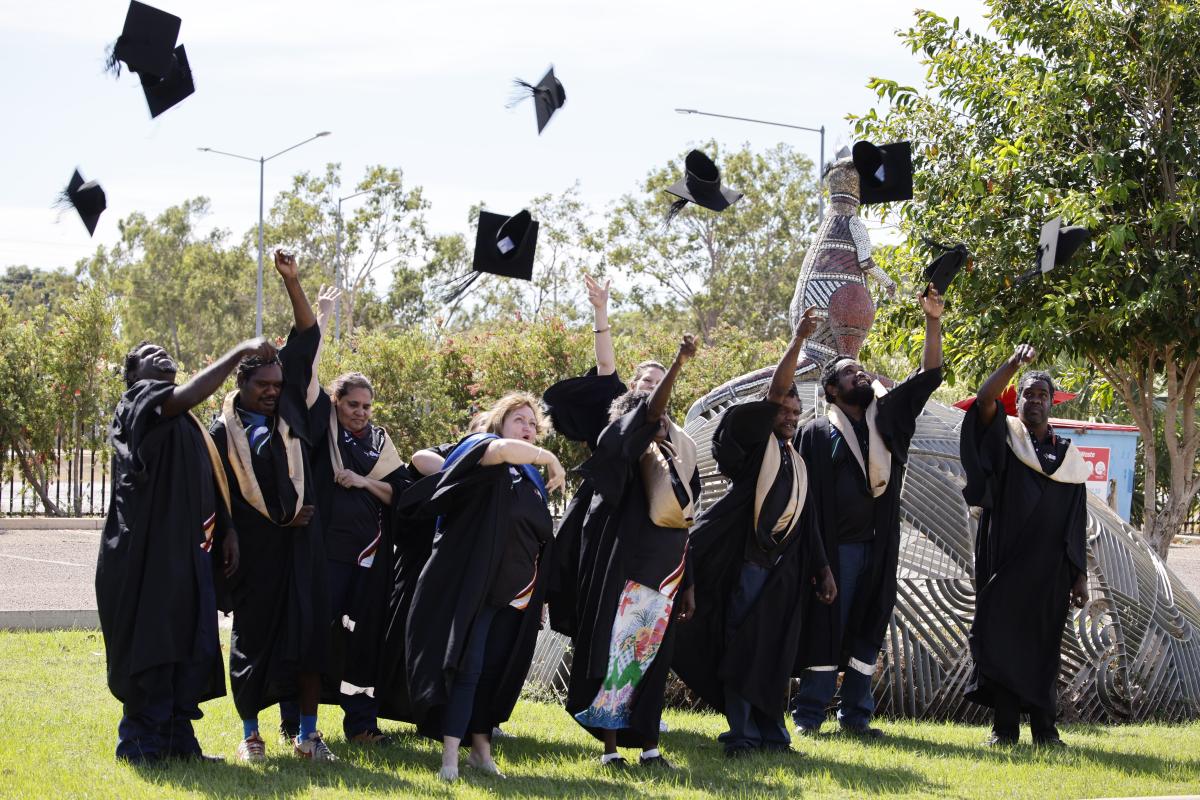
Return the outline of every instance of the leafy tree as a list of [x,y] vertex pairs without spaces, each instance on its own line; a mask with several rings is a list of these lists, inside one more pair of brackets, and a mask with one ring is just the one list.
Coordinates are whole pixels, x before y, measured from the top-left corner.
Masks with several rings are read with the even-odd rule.
[[20,316],[28,316],[36,308],[48,308],[54,311],[59,310],[63,302],[77,290],[77,280],[73,274],[64,270],[44,270],[22,266],[9,266],[0,278],[0,292],[8,301],[11,308]]
[[721,167],[722,183],[746,193],[742,199],[719,214],[689,203],[668,227],[663,224],[674,197],[664,190],[682,177],[684,155],[648,173],[638,193],[624,196],[610,213],[606,235],[608,264],[635,279],[633,299],[645,307],[666,300],[687,310],[697,331],[707,334],[721,321],[765,340],[786,334],[788,307],[803,258],[817,221],[817,190],[811,161],[784,143],[758,154],[746,146],[725,156],[712,140],[699,147]]
[[[1200,40],[1200,9],[1193,3],[1086,0],[989,0],[990,22],[987,34],[960,29],[959,23],[924,10],[901,36],[927,67],[925,85],[919,88],[876,77],[870,84],[891,106],[882,117],[871,112],[857,119],[858,132],[877,141],[914,141],[915,200],[900,207],[898,217],[908,240],[896,258],[915,281],[929,254],[920,244],[921,237],[968,243],[975,261],[952,286],[946,332],[948,359],[962,376],[976,382],[1023,341],[1032,342],[1044,355],[1083,359],[1108,381],[1141,430],[1144,453],[1144,535],[1163,557],[1200,488],[1196,467],[1200,436],[1196,415],[1200,377],[1200,308],[1197,285],[1200,186],[1194,164],[1200,148],[1200,79],[1197,74],[1196,42]],[[1092,243],[1069,264],[1030,282],[1017,278],[1034,265],[1039,224],[1056,215],[1092,229]],[[893,345],[901,346],[919,322],[899,304],[887,310],[876,326]],[[1159,448],[1165,448],[1169,470],[1160,469]]]

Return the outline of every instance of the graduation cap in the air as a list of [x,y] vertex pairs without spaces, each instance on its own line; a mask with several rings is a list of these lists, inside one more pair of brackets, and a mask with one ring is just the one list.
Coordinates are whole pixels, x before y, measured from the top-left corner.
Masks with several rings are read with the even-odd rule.
[[461,296],[483,273],[525,280],[532,279],[535,250],[539,223],[531,218],[529,210],[522,210],[512,217],[485,211],[480,211],[471,273],[452,280],[445,302],[449,303]]
[[705,154],[698,150],[692,150],[685,158],[685,177],[665,190],[680,199],[672,203],[666,220],[668,224],[683,208],[689,201],[708,209],[719,212],[741,199],[744,195],[741,191],[721,185],[720,172],[714,162]]
[[161,79],[167,76],[172,69],[176,44],[181,25],[181,18],[140,2],[132,0],[128,9],[122,32],[111,49],[108,61],[109,69],[119,74],[120,62],[124,62],[132,72]]
[[555,76],[553,66],[536,85],[531,84],[520,79],[516,79],[514,83],[518,88],[518,93],[507,107],[512,107],[528,97],[533,97],[539,134],[543,131],[552,115],[565,104],[566,97],[563,85]]
[[195,88],[184,46],[180,45],[174,50],[172,67],[165,77],[158,79],[142,74],[141,79],[143,89],[152,118],[156,117],[195,92]]
[[1062,226],[1062,217],[1055,217],[1042,225],[1040,233],[1036,265],[1018,279],[1018,283],[1022,283],[1038,275],[1048,273],[1055,267],[1064,265],[1079,248],[1091,238],[1090,230],[1082,226]]
[[[940,295],[944,295],[951,282],[967,261],[969,257],[969,252],[965,244],[960,244],[950,247],[926,240],[928,244],[934,249],[942,253],[925,268],[924,279],[927,284],[932,283]],[[927,287],[922,296],[929,294]]]
[[860,180],[860,204],[864,205],[912,199],[913,194],[913,175],[911,145],[908,141],[878,146],[866,141],[859,141],[853,146],[852,159]]
[[93,235],[100,216],[106,208],[106,195],[96,180],[85,182],[80,172],[76,169],[67,187],[60,195],[58,205],[64,207],[68,206],[72,207],[77,211],[89,233],[89,236]]

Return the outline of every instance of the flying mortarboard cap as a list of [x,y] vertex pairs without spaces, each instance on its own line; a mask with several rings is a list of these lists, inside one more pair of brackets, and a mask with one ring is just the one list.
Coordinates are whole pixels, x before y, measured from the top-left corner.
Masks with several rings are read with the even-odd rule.
[[96,181],[85,181],[77,168],[67,187],[61,194],[59,204],[63,206],[69,205],[77,211],[89,233],[89,236],[93,235],[100,216],[106,208],[106,197],[104,191]]
[[911,145],[908,141],[878,146],[866,141],[855,143],[852,152],[853,163],[860,178],[860,204],[864,205],[912,199],[913,194]]
[[1062,217],[1057,217],[1043,224],[1040,233],[1038,251],[1038,269],[1043,274],[1051,271],[1054,267],[1064,265],[1071,257],[1090,237],[1090,231],[1082,226],[1062,226]]
[[519,91],[518,96],[508,104],[510,108],[531,95],[534,102],[539,135],[543,131],[553,114],[565,104],[565,90],[561,82],[555,76],[552,66],[537,84],[533,85],[519,79],[514,81]]
[[452,302],[466,292],[473,283],[484,273],[525,280],[532,279],[535,250],[539,223],[533,220],[528,210],[523,210],[510,217],[486,211],[480,211],[471,273],[454,279],[449,282],[451,288],[443,302]]
[[158,78],[166,77],[172,68],[174,52],[181,24],[181,18],[139,2],[132,0],[128,9],[122,33],[112,47],[108,63],[109,70],[119,71],[119,62],[125,62],[133,72]]
[[174,50],[172,67],[166,77],[158,80],[142,74],[142,86],[152,118],[156,117],[195,92],[195,88],[184,46],[181,45]]
[[[969,258],[969,254],[965,244],[959,244],[949,248],[929,241],[930,245],[943,252],[928,265],[924,272],[925,283],[932,283],[939,294],[944,295],[951,282]],[[923,295],[928,293],[927,287]]]
[[708,209],[719,212],[741,199],[744,195],[741,191],[721,185],[719,169],[707,155],[698,150],[692,150],[685,158],[685,177],[665,190],[680,199],[673,203],[667,217],[668,224],[689,201]]

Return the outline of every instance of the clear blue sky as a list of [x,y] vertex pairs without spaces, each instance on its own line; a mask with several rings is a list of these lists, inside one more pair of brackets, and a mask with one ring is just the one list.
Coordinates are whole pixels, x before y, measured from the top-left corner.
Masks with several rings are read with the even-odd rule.
[[[195,75],[197,93],[151,121],[136,78],[126,73],[118,81],[103,72],[104,49],[121,31],[127,0],[0,1],[0,102],[6,122],[0,128],[0,264],[60,268],[117,239],[117,220],[135,210],[152,214],[192,196],[206,195],[213,204],[207,223],[240,233],[257,223],[258,166],[196,151],[201,145],[251,155],[269,155],[321,130],[334,132],[266,165],[267,204],[296,171],[341,161],[347,187],[373,162],[402,167],[408,183],[423,185],[432,203],[431,227],[438,231],[465,230],[467,209],[475,201],[516,212],[530,197],[580,181],[584,199],[597,209],[634,188],[649,169],[704,138],[765,148],[783,139],[817,158],[816,134],[675,114],[672,108],[685,107],[827,128],[827,158],[850,139],[846,113],[862,113],[876,102],[864,83],[874,74],[917,83],[924,70],[894,34],[912,21],[912,4],[903,0],[800,1],[560,0],[556,2],[429,2],[425,0],[348,0],[339,4],[294,0],[159,0],[152,4],[183,17],[181,34]],[[506,110],[513,77],[535,81],[552,62],[565,86],[569,101],[539,138],[529,104]],[[50,208],[76,166],[105,187],[109,206],[91,240],[77,217]],[[982,30],[982,4],[976,0],[929,0],[922,5]]]

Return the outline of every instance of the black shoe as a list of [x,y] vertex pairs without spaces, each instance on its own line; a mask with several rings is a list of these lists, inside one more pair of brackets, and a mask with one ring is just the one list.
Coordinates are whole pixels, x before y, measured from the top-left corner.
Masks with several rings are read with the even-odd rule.
[[278,730],[280,740],[282,744],[291,745],[299,735],[299,721],[294,721],[282,720]]
[[771,743],[769,744],[764,744],[759,748],[762,752],[771,754],[802,755],[797,751],[792,749],[789,743]]
[[736,746],[728,746],[724,748],[724,756],[728,759],[743,759],[752,755],[757,751],[754,747],[746,745],[740,745]]
[[1002,735],[994,732],[982,743],[988,747],[1011,747],[1018,744],[1018,738],[1014,736]]
[[628,768],[629,765],[627,761],[624,757],[619,756],[615,758],[601,763],[601,768],[605,770],[618,771],[622,771]]
[[1052,737],[1041,737],[1033,739],[1033,747],[1040,748],[1063,750],[1068,749],[1068,745],[1058,736]]
[[675,766],[663,756],[660,755],[649,758],[639,757],[639,765],[643,767],[659,770],[676,770]]
[[798,724],[795,729],[797,736],[815,738],[820,737],[820,726],[812,727]]
[[876,740],[884,738],[886,735],[883,730],[871,727],[870,724],[857,727],[843,725],[841,728],[842,734],[865,740]]

